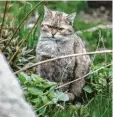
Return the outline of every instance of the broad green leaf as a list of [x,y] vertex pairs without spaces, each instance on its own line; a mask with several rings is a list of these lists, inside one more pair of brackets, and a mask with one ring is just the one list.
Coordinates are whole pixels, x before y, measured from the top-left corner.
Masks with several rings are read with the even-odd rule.
[[24,83],[29,76],[27,76],[24,72],[20,72],[22,73],[19,73],[18,78],[22,84],[23,83]]
[[45,107],[39,110],[39,115],[37,116],[42,116],[40,115],[45,116],[46,108],[48,107]]
[[92,93],[93,91],[93,90],[89,85],[85,85],[87,86],[84,86],[83,90],[89,93]]
[[58,98],[56,97],[54,98],[53,98],[51,103],[57,104],[58,100]]
[[42,78],[35,74],[32,74],[31,76],[36,83],[40,83],[45,81],[42,79]]
[[44,83],[44,88],[48,88],[54,86],[56,86],[56,83],[54,82],[48,82],[50,81]]
[[59,101],[69,101],[69,99],[68,95],[62,92],[58,91],[56,91],[56,94]]
[[108,85],[107,84],[107,83],[106,79],[102,78],[100,78],[99,81],[99,83],[103,85],[104,86]]
[[43,93],[43,91],[39,89],[34,87],[30,87],[29,89],[28,87],[28,92],[33,95],[42,95]]
[[49,92],[48,95],[49,98],[52,99],[55,97],[57,97],[56,93],[52,90],[52,91]]
[[36,99],[32,99],[31,102],[40,104],[41,103],[41,99],[39,98],[34,98]]
[[47,96],[43,96],[42,98],[43,104],[47,104],[49,101],[50,103],[50,101]]
[[109,77],[112,77],[113,73],[113,72],[109,72]]

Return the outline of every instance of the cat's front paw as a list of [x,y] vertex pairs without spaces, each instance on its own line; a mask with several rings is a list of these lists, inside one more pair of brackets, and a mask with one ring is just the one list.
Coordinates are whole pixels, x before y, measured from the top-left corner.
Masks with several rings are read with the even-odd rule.
[[72,93],[67,93],[68,96],[70,101],[73,101],[75,99],[75,95]]

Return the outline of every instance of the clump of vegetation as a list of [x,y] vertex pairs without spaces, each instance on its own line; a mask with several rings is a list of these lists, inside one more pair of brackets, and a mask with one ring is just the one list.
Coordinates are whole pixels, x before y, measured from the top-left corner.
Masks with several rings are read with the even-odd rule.
[[[103,114],[103,110],[107,107],[107,108],[111,107],[111,105],[109,101],[111,100],[111,93],[108,94],[110,95],[106,95],[105,96],[106,92],[111,92],[111,85],[109,80],[111,80],[111,69],[109,68],[103,68],[105,69],[101,69],[97,72],[90,75],[89,74],[88,80],[91,80],[84,86],[83,90],[85,91],[85,105],[78,103],[76,105],[72,105],[69,101],[68,95],[64,93],[57,90],[56,91],[57,84],[53,82],[48,81],[41,78],[37,75],[36,74],[32,74],[29,76],[26,74],[22,72],[18,75],[18,78],[23,88],[25,97],[28,102],[32,104],[34,108],[38,115],[43,116],[56,116],[66,117],[70,116],[71,117],[72,115],[76,117],[82,116],[83,117],[89,117],[97,114],[96,112],[102,111],[99,115]],[[106,104],[100,108],[102,109],[96,110],[98,109],[93,110],[91,109],[97,106],[101,106],[102,103]],[[96,70],[100,68],[100,66],[93,66],[92,70],[94,71],[96,68]],[[108,112],[106,112],[104,116],[108,114]],[[97,102],[100,104],[96,105],[96,103]],[[111,112],[110,110],[110,112],[109,115]],[[102,102],[99,102],[100,101]],[[105,101],[107,102],[104,102]]]
[[31,76],[29,76],[23,72],[19,74],[18,78],[20,82],[23,87],[25,96],[27,101],[31,103],[38,114],[43,115],[41,114],[45,115],[46,110],[48,106],[55,104],[53,105],[57,105],[57,102],[60,101],[68,101],[69,99],[67,95],[67,94],[64,93],[57,90],[55,90],[57,86],[57,84],[53,82],[48,81],[41,78],[37,75],[35,74],[31,74]]

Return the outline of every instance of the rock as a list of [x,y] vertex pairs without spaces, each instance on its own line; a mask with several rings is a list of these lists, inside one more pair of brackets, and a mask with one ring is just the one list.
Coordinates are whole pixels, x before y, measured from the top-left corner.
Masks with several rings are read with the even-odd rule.
[[0,52],[0,117],[36,117],[34,112],[30,105],[25,101],[22,90],[20,87],[19,83],[11,70],[8,65],[3,55]]

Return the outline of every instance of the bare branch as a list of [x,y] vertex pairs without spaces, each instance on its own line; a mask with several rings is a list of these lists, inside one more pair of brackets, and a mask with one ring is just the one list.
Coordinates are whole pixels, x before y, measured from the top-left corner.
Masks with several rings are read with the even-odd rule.
[[0,44],[2,44],[4,42],[9,40],[10,39],[6,39],[4,40],[0,40]]
[[8,1],[6,1],[5,6],[4,14],[3,18],[0,29],[0,38],[1,36],[1,31],[4,24],[4,22],[6,14],[7,7]]
[[113,65],[113,63],[111,63],[105,66],[103,66],[98,69],[88,73],[88,74],[85,75],[81,77],[69,82],[62,85],[56,88],[57,89],[61,88],[72,83],[82,79],[88,76],[89,75],[97,72],[100,71],[100,70],[110,66]]
[[112,29],[113,27],[113,25],[99,25],[94,27],[81,31],[77,31],[76,34],[81,34],[85,32],[93,32],[99,29]]
[[39,2],[38,2],[34,7],[23,19],[15,31],[13,35],[9,41],[8,41],[6,45],[2,50],[3,51],[5,51],[6,48],[11,41],[14,37],[20,28],[23,24],[24,22],[31,13],[43,2],[43,0]]
[[14,59],[14,57],[15,59],[19,51],[22,46],[26,41],[30,35],[37,24],[39,22],[40,16],[39,16],[36,22],[32,28],[29,32],[24,40],[23,40],[18,48],[9,61],[9,65]]
[[42,64],[53,61],[60,59],[68,58],[69,57],[73,57],[87,55],[97,54],[108,53],[113,53],[113,50],[105,50],[101,51],[97,51],[84,53],[73,54],[62,56],[57,57],[55,58],[49,59],[36,63],[32,64],[31,66],[25,67],[15,72],[15,74],[19,74],[17,73],[24,71],[28,69],[36,66]]
[[14,30],[18,28],[15,26],[13,27],[7,27],[1,28],[0,26],[0,30]]

